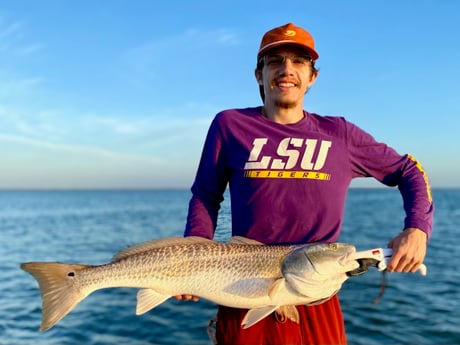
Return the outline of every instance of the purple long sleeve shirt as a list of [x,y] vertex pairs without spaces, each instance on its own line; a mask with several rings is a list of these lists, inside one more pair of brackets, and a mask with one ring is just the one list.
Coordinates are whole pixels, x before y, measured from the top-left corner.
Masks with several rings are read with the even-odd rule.
[[346,193],[352,179],[359,177],[373,177],[387,186],[398,186],[401,193],[406,214],[403,227],[416,227],[431,235],[433,207],[427,176],[420,164],[411,155],[401,155],[387,145],[377,142],[372,136],[341,117],[322,116],[305,112],[305,117],[298,123],[286,125],[278,124],[261,115],[261,107],[226,110],[216,115],[211,125],[205,142],[190,201],[185,234],[213,238],[219,210],[227,184],[231,193],[232,234],[249,237],[267,244],[282,243],[332,242],[338,240],[343,220]]

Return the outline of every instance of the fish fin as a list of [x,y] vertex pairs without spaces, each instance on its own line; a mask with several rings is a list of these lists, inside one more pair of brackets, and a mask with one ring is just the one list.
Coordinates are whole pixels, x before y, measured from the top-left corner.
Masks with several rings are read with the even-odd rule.
[[280,293],[282,290],[286,291],[286,279],[284,278],[279,278],[273,282],[269,288],[268,293],[269,296],[271,300],[276,300],[276,295]]
[[284,305],[286,306],[281,306],[275,311],[278,315],[281,320],[289,319],[291,321],[296,323],[300,323],[300,318],[298,310],[295,305]]
[[149,241],[137,244],[124,249],[119,252],[112,258],[112,262],[118,261],[129,256],[142,253],[150,250],[155,249],[176,245],[183,245],[200,243],[207,242],[215,242],[206,238],[197,236],[191,236],[187,237],[173,237]]
[[42,300],[42,322],[40,327],[40,331],[45,331],[52,327],[65,316],[82,300],[91,292],[84,292],[76,286],[74,284],[75,277],[78,276],[79,272],[93,266],[68,264],[53,262],[42,263],[38,262],[22,263],[20,268],[33,276],[38,282]]
[[255,309],[250,309],[247,313],[242,321],[241,325],[243,329],[246,329],[252,326],[263,319],[270,314],[280,307],[275,305],[273,306],[274,305]]
[[150,289],[142,289],[138,291],[137,296],[136,315],[140,315],[145,313],[159,305],[172,296],[159,293],[154,290]]
[[232,236],[228,241],[227,243],[230,244],[234,244],[255,245],[264,245],[264,244],[256,240],[251,239],[241,236]]

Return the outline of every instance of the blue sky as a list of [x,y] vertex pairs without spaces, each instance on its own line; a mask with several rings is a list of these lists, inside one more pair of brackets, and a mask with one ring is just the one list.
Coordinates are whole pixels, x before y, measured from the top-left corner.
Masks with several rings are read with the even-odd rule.
[[305,100],[306,109],[320,114],[344,116],[401,153],[410,153],[419,159],[428,172],[433,187],[460,187],[460,47],[460,0],[317,1],[179,1],[29,0],[3,1],[0,6],[0,188],[188,188],[192,183],[206,132],[214,115],[222,109],[260,105],[257,85],[253,75],[256,54],[263,32],[291,21],[306,28],[315,36],[319,60],[320,75]]

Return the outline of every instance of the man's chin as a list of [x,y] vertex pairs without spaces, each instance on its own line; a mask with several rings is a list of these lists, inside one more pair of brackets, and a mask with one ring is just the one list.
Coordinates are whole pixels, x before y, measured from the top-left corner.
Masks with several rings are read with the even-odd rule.
[[287,109],[296,108],[297,104],[297,102],[279,101],[275,101],[275,106],[279,107],[277,108]]

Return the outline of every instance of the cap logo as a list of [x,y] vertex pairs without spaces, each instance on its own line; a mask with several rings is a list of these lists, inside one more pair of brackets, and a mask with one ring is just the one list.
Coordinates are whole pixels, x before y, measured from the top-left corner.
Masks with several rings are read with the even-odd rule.
[[285,36],[287,36],[292,37],[296,35],[296,31],[294,30],[286,30],[285,32]]

